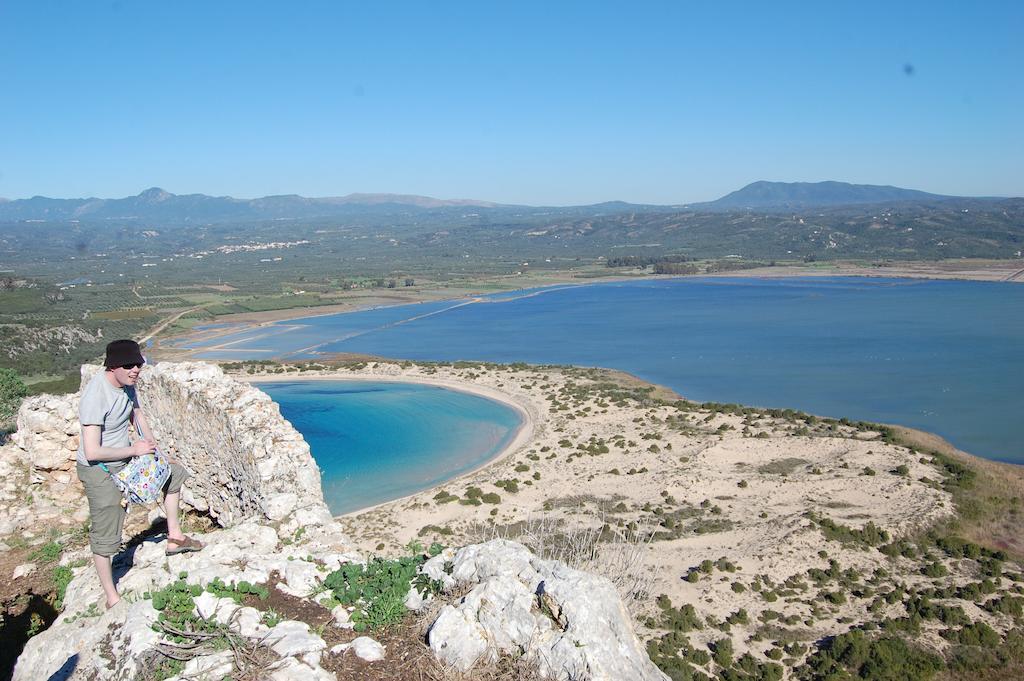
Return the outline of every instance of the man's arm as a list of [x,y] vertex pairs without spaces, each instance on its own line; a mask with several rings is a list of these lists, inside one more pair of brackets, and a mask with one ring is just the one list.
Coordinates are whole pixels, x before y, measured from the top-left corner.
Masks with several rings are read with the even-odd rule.
[[141,433],[143,439],[148,440],[155,444],[156,440],[145,417],[141,408],[136,404],[132,413],[132,422]]
[[[153,447],[153,451],[157,450],[158,445],[144,414],[140,407],[136,405],[132,415],[133,424],[136,424],[141,431],[143,439],[151,443]],[[170,463],[177,463],[176,458],[163,451],[162,454]]]
[[85,455],[87,460],[96,462],[115,461],[156,451],[155,443],[149,440],[140,440],[128,447],[107,447],[101,446],[101,425],[83,425],[81,429],[81,435],[83,442]]

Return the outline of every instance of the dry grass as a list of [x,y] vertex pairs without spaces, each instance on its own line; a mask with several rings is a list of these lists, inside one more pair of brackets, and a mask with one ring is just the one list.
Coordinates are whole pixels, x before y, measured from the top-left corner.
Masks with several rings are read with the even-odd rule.
[[499,538],[519,542],[544,559],[556,560],[572,568],[604,576],[612,582],[630,613],[636,616],[635,608],[637,604],[649,599],[654,577],[642,568],[642,559],[652,541],[652,532],[621,532],[610,530],[598,517],[597,524],[585,524],[581,521],[570,522],[542,514],[507,526],[477,525],[468,531],[469,543],[479,543]]
[[893,431],[900,443],[924,452],[933,452],[946,457],[974,471],[976,478],[971,485],[955,490],[954,495],[959,517],[949,531],[978,544],[1003,551],[1018,561],[1024,561],[1024,533],[1021,529],[1024,524],[1024,466],[1002,463],[979,458],[961,451],[936,435],[894,425]]

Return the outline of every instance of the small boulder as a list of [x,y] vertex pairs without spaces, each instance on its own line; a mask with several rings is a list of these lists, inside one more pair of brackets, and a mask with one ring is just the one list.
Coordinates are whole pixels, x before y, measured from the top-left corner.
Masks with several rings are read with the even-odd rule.
[[353,640],[350,645],[350,650],[358,657],[368,662],[373,662],[385,659],[385,648],[378,642],[370,637],[362,636]]
[[355,626],[351,621],[350,613],[345,605],[338,605],[331,611],[336,626],[343,629],[351,629]]
[[32,563],[27,563],[16,566],[13,572],[13,579],[16,580],[31,574],[36,570],[36,564]]
[[287,620],[279,623],[265,635],[264,640],[279,656],[290,657],[307,653],[319,651],[326,649],[326,644],[322,638],[311,632],[308,623],[292,620]]

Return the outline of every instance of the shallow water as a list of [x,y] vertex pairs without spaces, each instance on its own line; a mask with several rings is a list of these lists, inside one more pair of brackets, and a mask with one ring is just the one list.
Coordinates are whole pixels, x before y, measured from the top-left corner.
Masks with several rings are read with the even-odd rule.
[[321,470],[324,496],[331,512],[336,515],[381,503],[426,489],[478,467],[499,453],[513,438],[522,421],[517,411],[496,401],[457,391],[410,383],[312,380],[308,381],[255,383],[279,404],[282,413],[305,438]]
[[1006,283],[856,278],[794,278],[790,279],[690,278],[607,283],[487,296],[483,302],[450,301],[402,306],[283,322],[230,338],[230,351],[211,349],[202,355],[210,358],[315,357],[318,353],[351,352],[409,359],[552,363],[613,367],[667,386],[692,399],[800,409],[822,415],[896,423],[935,432],[967,451],[993,459],[1024,463],[1024,351],[1024,286]]

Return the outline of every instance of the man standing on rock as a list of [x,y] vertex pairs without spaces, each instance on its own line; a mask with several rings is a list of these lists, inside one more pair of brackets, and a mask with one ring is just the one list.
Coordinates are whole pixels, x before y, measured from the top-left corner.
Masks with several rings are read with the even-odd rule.
[[[137,399],[135,384],[145,362],[138,344],[132,340],[116,340],[107,345],[103,371],[94,376],[82,392],[79,409],[81,427],[80,442],[77,455],[77,473],[84,486],[90,510],[90,544],[96,569],[106,597],[106,608],[112,608],[120,599],[112,577],[112,558],[121,548],[123,527],[126,511],[122,495],[111,476],[123,468],[131,458],[155,452],[157,445]],[[170,477],[164,488],[164,509],[168,530],[166,555],[200,550],[204,545],[182,534],[178,519],[181,486],[189,474],[179,463],[170,463]],[[133,425],[143,437],[132,444],[129,435]]]

